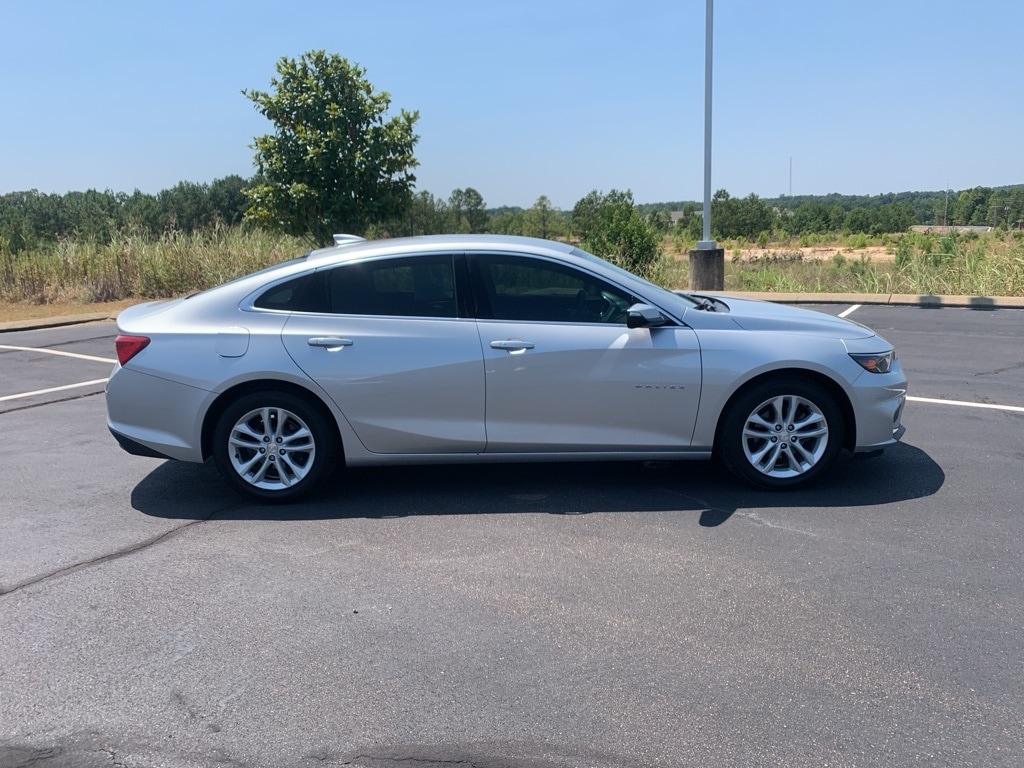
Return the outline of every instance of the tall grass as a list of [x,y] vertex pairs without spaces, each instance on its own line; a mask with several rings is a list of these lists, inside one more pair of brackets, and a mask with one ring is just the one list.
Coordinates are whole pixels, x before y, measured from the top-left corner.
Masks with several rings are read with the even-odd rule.
[[166,298],[206,288],[301,254],[307,248],[301,241],[252,229],[218,227],[205,231],[189,233],[172,232],[158,239],[122,233],[105,245],[74,241],[60,241],[52,249],[28,253],[10,254],[0,251],[0,301],[33,303],[76,302],[87,303],[131,299]]
[[[222,227],[188,234],[171,233],[157,239],[122,232],[108,246],[66,240],[45,251],[11,254],[0,250],[0,301],[7,303],[86,303],[132,299],[166,298],[204,289],[303,253],[307,246],[300,240],[249,228]],[[831,243],[838,248],[830,259],[809,259],[791,245],[751,260],[743,260],[739,243],[732,243],[736,256],[726,259],[725,289],[735,291],[877,293],[997,296],[1024,296],[1024,233],[1015,232],[980,236],[912,234],[887,237],[892,260],[874,261],[847,253],[863,244],[860,239]],[[690,242],[673,242],[670,235],[666,243],[669,254],[654,270],[655,281],[672,288],[688,286],[686,247]]]
[[[786,292],[884,293],[930,295],[1024,296],[1024,233],[1013,232],[983,236],[945,235],[906,235],[888,244],[894,256],[891,260],[871,260],[865,255],[853,256],[837,250],[831,259],[810,259],[798,250],[783,250],[744,260],[737,251],[725,264],[725,289],[735,291]],[[687,283],[686,259],[682,258],[662,271],[663,281],[671,287],[685,287]],[[860,247],[859,240],[846,247]]]

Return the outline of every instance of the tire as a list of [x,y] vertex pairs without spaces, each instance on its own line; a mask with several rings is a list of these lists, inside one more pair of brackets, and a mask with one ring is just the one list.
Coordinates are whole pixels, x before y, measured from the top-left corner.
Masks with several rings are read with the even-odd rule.
[[235,490],[248,498],[265,502],[280,502],[297,500],[311,492],[327,478],[336,465],[338,454],[338,440],[335,430],[318,410],[301,397],[281,391],[262,391],[243,396],[228,406],[216,423],[213,435],[213,459],[220,473]]
[[757,487],[777,490],[793,488],[812,482],[833,465],[842,449],[844,426],[839,407],[824,388],[810,380],[794,377],[787,377],[764,382],[743,393],[734,400],[725,414],[719,437],[719,454],[731,472],[746,483]]

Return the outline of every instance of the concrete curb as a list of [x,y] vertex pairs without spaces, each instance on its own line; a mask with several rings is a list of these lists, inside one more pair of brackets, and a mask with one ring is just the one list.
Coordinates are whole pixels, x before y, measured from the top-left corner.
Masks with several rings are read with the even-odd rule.
[[56,327],[113,320],[116,318],[116,312],[100,312],[47,318],[36,318],[27,320],[6,322],[0,323],[0,332],[35,330]]
[[[885,294],[789,293],[696,291],[710,295],[731,296],[789,304],[824,304],[916,306],[922,308],[968,308],[977,310],[1024,309],[1024,297],[947,296],[929,295]],[[94,313],[0,323],[0,332],[36,330],[63,326],[114,320],[118,312],[100,312]]]
[[698,292],[700,293],[747,298],[791,304],[840,304],[916,306],[922,308],[970,308],[980,310],[1007,309],[1024,309],[1024,297],[997,297],[954,295],[875,294],[794,293],[750,292]]

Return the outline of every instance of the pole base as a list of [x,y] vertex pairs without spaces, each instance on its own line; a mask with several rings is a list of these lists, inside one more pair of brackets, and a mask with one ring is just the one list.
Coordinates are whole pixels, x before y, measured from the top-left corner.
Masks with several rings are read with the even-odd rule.
[[694,291],[708,290],[713,291],[724,291],[724,256],[725,252],[723,248],[703,249],[689,250],[689,290]]

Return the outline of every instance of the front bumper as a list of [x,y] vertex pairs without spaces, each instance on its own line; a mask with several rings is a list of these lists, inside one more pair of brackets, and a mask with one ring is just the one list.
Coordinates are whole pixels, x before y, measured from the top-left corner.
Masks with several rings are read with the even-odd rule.
[[899,369],[887,374],[864,373],[849,391],[856,418],[856,442],[853,453],[871,452],[895,443],[901,439],[906,430],[901,421],[907,393],[907,380]]

